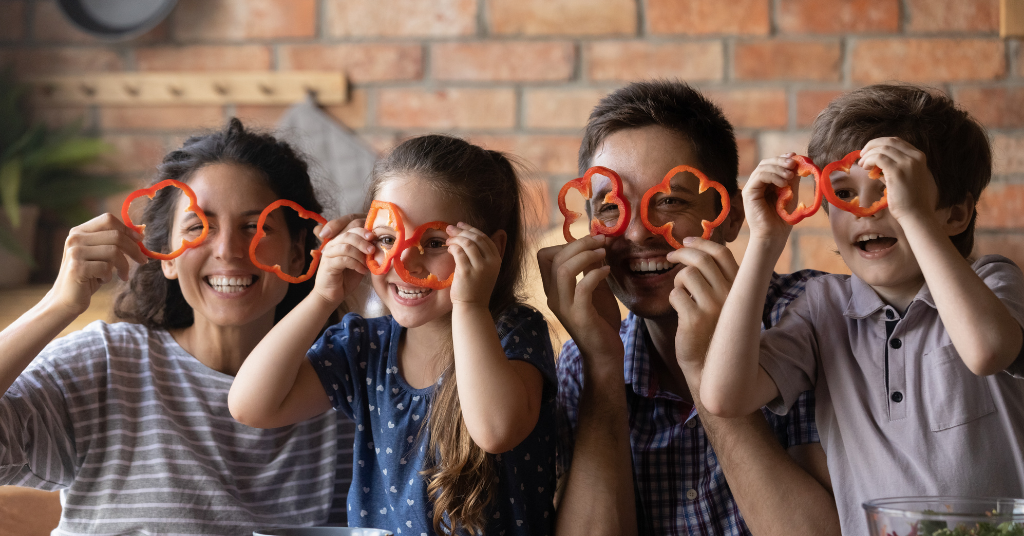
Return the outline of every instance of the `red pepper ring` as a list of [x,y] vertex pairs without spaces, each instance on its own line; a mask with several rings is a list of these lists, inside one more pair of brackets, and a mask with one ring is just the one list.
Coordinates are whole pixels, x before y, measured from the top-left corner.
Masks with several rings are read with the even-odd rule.
[[[838,199],[831,184],[830,175],[832,171],[842,171],[848,173],[853,164],[860,159],[860,150],[848,153],[843,159],[828,164],[821,172],[821,183],[824,197],[835,207],[853,214],[858,217],[868,217],[887,207],[887,194],[883,194],[881,198],[868,207],[860,207],[857,196],[849,202]],[[868,178],[877,179],[883,176],[881,168],[875,167],[869,171]]]
[[388,224],[394,229],[397,235],[394,245],[390,250],[385,252],[384,263],[379,263],[374,259],[375,253],[367,254],[366,259],[366,264],[371,273],[375,275],[382,275],[386,273],[390,270],[392,261],[396,254],[400,251],[400,247],[404,241],[404,225],[400,211],[397,206],[389,202],[373,200],[367,214],[364,227],[367,230],[372,230],[374,221],[379,210],[383,209],[388,210],[389,216]]
[[791,213],[786,212],[786,206],[793,196],[793,189],[789,186],[777,188],[778,198],[776,204],[776,211],[785,222],[791,225],[795,225],[804,219],[815,214],[820,207],[823,196],[821,182],[822,172],[807,156],[797,155],[792,157],[798,164],[796,171],[797,176],[802,177],[813,175],[816,184],[814,201],[810,207],[806,207],[803,203],[799,203],[796,209]]
[[620,176],[611,169],[601,166],[595,166],[588,169],[582,177],[568,181],[560,190],[557,201],[559,209],[564,218],[563,229],[563,235],[569,244],[577,239],[570,234],[570,227],[582,214],[568,209],[565,198],[570,189],[576,189],[588,199],[592,196],[592,175],[598,174],[609,178],[612,184],[612,190],[605,195],[603,202],[615,204],[619,209],[619,215],[614,225],[610,226],[605,225],[595,218],[591,222],[591,235],[600,234],[610,236],[617,236],[624,233],[631,218],[631,208],[629,202],[623,195],[623,185]]
[[670,181],[675,175],[685,172],[689,172],[698,177],[699,181],[698,195],[710,188],[716,189],[720,195],[722,202],[722,209],[714,221],[702,220],[701,224],[704,231],[701,237],[706,240],[710,238],[714,229],[723,223],[731,208],[731,202],[727,190],[722,184],[711,180],[699,170],[689,166],[681,165],[673,168],[668,172],[660,183],[647,191],[641,199],[641,222],[650,232],[663,236],[674,249],[685,247],[673,238],[672,232],[674,224],[670,222],[658,227],[654,226],[649,219],[649,206],[651,198],[657,193],[669,193],[671,189]]
[[311,251],[312,259],[309,269],[305,274],[299,277],[295,277],[285,273],[281,270],[280,265],[269,266],[259,262],[256,257],[256,250],[260,239],[267,236],[263,228],[267,218],[272,211],[282,206],[287,206],[295,210],[301,218],[314,220],[324,226],[328,221],[319,214],[305,209],[293,201],[285,199],[279,199],[266,207],[262,212],[258,220],[255,234],[250,242],[249,253],[250,259],[254,265],[264,271],[273,273],[283,280],[294,284],[303,282],[311,278],[315,272],[321,256],[322,249],[330,241],[323,241],[317,249]]
[[[454,271],[449,277],[442,281],[434,274],[430,274],[425,278],[418,278],[410,274],[399,254],[394,257],[394,265],[395,271],[403,281],[413,285],[438,290],[451,286],[454,276]],[[445,231],[450,224],[442,221],[435,221],[426,223],[418,227],[410,238],[403,243],[401,248],[391,248],[395,251],[401,251],[413,246],[422,252],[422,247],[419,242],[424,232],[430,229],[434,229]]]
[[188,185],[173,179],[167,179],[147,188],[137,190],[128,195],[123,203],[121,214],[125,224],[140,233],[144,233],[145,225],[136,225],[132,222],[129,212],[129,207],[134,200],[144,196],[152,199],[160,189],[170,186],[178,187],[189,198],[190,203],[186,210],[196,213],[203,225],[203,230],[199,237],[194,240],[189,241],[183,238],[181,247],[168,254],[150,251],[146,248],[141,240],[137,242],[143,254],[151,258],[161,260],[169,260],[180,256],[185,250],[196,247],[204,241],[209,231],[209,225],[206,215],[198,205],[196,195]]

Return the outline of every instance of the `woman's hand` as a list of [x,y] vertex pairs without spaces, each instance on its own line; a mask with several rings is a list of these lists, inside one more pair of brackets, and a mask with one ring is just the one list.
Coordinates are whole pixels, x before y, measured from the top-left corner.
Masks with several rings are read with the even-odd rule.
[[498,247],[493,240],[481,231],[467,224],[459,222],[457,226],[448,226],[446,231],[450,237],[447,241],[449,251],[456,261],[455,275],[450,292],[452,302],[483,306],[487,308],[500,268],[502,257]]
[[65,244],[61,266],[55,283],[47,297],[76,316],[85,312],[89,307],[92,295],[104,284],[112,279],[115,272],[123,280],[128,280],[130,268],[129,259],[143,265],[150,260],[142,253],[137,242],[143,239],[141,235],[110,214],[106,213],[71,229]]
[[344,300],[347,294],[357,287],[362,279],[369,271],[365,263],[366,255],[371,254],[375,251],[374,236],[372,232],[363,228],[363,215],[351,214],[331,221],[316,231],[321,239],[331,241],[323,248],[320,265],[316,274],[314,291],[326,301],[336,306]]

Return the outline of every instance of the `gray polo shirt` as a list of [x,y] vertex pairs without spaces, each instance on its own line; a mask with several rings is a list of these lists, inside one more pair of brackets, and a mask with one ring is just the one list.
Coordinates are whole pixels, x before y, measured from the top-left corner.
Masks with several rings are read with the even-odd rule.
[[[768,407],[783,414],[804,390],[815,389],[817,425],[837,501],[843,534],[860,536],[869,533],[861,504],[867,500],[891,496],[948,495],[1024,497],[1024,352],[1005,372],[979,378],[968,369],[951,343],[926,284],[902,317],[857,276],[830,275],[808,280],[807,291],[789,306],[776,326],[762,333],[760,362],[779,387],[781,396]],[[1024,276],[1019,268],[1003,256],[985,256],[972,264],[974,270],[1002,301],[1018,323],[1024,326]]]

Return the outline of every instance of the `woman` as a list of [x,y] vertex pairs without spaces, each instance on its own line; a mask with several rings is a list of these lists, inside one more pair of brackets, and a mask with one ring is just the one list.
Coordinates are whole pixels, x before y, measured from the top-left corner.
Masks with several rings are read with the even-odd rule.
[[[209,220],[209,235],[202,244],[169,261],[153,261],[143,256],[136,241],[142,237],[108,213],[71,230],[58,279],[42,301],[0,334],[0,431],[0,483],[63,491],[63,513],[55,534],[111,533],[244,534],[264,525],[318,525],[328,521],[336,484],[338,415],[330,412],[293,426],[269,430],[251,429],[232,420],[227,407],[227,391],[242,361],[277,321],[308,293],[313,282],[291,285],[253,266],[247,253],[261,210],[280,197],[293,200],[308,210],[320,212],[305,164],[289,146],[269,136],[247,132],[235,118],[223,132],[192,138],[165,158],[153,183],[169,178],[188,183]],[[317,243],[312,223],[289,210],[275,210],[267,221],[268,237],[260,241],[260,260],[298,276],[306,271]],[[145,246],[152,251],[169,252],[203,228],[178,188],[162,188],[145,210]],[[80,332],[49,342],[88,307],[92,294],[116,273],[131,284],[116,298],[115,315],[129,322],[110,324],[95,322]],[[329,236],[349,223],[343,220],[329,223]],[[129,258],[141,264],[130,272]]]

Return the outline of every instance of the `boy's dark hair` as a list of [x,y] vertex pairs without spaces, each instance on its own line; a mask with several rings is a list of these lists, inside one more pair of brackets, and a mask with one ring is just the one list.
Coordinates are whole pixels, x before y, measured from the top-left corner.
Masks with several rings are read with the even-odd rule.
[[680,134],[691,144],[698,161],[694,164],[711,179],[722,184],[731,195],[737,192],[738,151],[733,128],[720,108],[695,89],[681,81],[656,80],[632,83],[605,96],[591,112],[579,151],[578,166],[581,177],[590,166],[594,155],[607,136],[621,130],[656,125]]
[[[937,209],[961,203],[970,197],[976,205],[980,195],[991,179],[993,158],[985,129],[965,111],[957,107],[951,98],[939,91],[912,85],[893,85],[879,84],[858,89],[837,97],[815,118],[808,154],[820,168],[852,151],[860,149],[870,140],[887,136],[900,137],[925,154],[928,167],[935,179],[938,191]],[[963,257],[968,257],[973,249],[976,209],[966,230],[950,239]]]
[[[246,130],[237,118],[232,118],[222,131],[188,138],[181,147],[167,154],[150,181],[150,186],[166,179],[174,179],[187,184],[198,170],[208,165],[222,163],[241,166],[256,171],[278,198],[292,200],[308,210],[319,213],[324,210],[315,195],[305,160],[289,145],[270,135]],[[175,329],[191,326],[194,321],[194,310],[185,300],[177,280],[169,280],[163,274],[160,262],[150,261],[133,270],[127,286],[121,290],[115,301],[114,314],[120,319],[141,324],[154,329]],[[171,187],[160,189],[146,207],[139,223],[145,224],[144,244],[150,251],[170,253],[171,226],[180,190]],[[284,214],[292,240],[299,240],[302,229],[306,230],[303,248],[305,253],[304,274],[313,259],[310,252],[318,247],[318,240],[312,231],[317,222],[300,218],[294,211],[286,210]],[[291,285],[275,311],[275,323],[282,318],[313,289],[314,279]],[[336,313],[331,316],[330,324],[337,320]],[[263,277],[275,277],[264,272]]]

